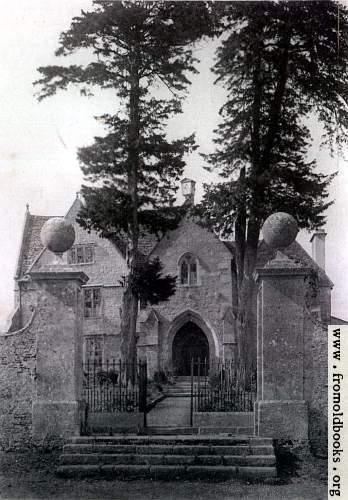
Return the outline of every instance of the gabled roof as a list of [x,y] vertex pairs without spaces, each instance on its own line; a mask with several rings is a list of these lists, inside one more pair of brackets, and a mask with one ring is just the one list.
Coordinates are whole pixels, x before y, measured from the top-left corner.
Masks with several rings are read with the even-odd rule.
[[[32,215],[27,211],[18,261],[15,278],[18,279],[24,276],[35,259],[43,249],[40,234],[42,226],[50,217],[44,216]],[[296,240],[282,252],[288,256],[288,257],[300,263],[317,271],[319,277],[319,281],[322,286],[333,286],[333,284],[326,274],[315,262],[301,246]],[[143,257],[149,256],[161,238],[162,237],[150,233],[146,234],[142,234],[139,239],[139,251]],[[257,267],[262,267],[275,256],[275,252],[266,245],[264,241],[260,241],[258,252]],[[118,249],[125,258],[126,252],[126,238],[122,235],[110,234],[108,238]],[[81,203],[80,199],[76,199],[66,215],[69,217],[74,216]],[[232,241],[221,241],[230,252],[233,258],[235,258],[235,243]]]
[[[316,271],[318,275],[320,285],[332,287],[333,284],[323,269],[321,269],[318,265],[303,248],[297,241],[295,241],[284,250],[282,252],[290,258],[296,262],[302,263],[304,267],[309,267]],[[258,254],[257,267],[262,267],[270,260],[274,257],[275,252],[262,240],[259,244]]]
[[44,248],[42,244],[40,234],[42,227],[46,221],[52,217],[33,215],[28,212],[27,211],[24,226],[21,245],[17,265],[15,277],[17,279],[22,278],[26,273],[36,257]]
[[[22,238],[15,275],[15,279],[21,279],[29,270],[34,261],[44,249],[42,244],[40,235],[42,227],[46,221],[50,219],[50,216],[41,216],[31,214],[27,211],[26,213]],[[143,257],[147,257],[158,242],[158,237],[153,234],[144,234],[139,239],[139,250]],[[116,234],[111,234],[108,238],[118,249],[125,258],[126,252],[126,241],[124,237],[117,236]],[[81,203],[80,199],[76,199],[66,215],[70,220],[75,218]]]
[[[333,286],[333,284],[323,269],[320,268],[317,264],[296,240],[294,242],[281,252],[296,262],[301,263],[305,267],[313,268],[318,273],[319,281],[322,286]],[[262,239],[258,246],[258,254],[256,267],[260,268],[264,267],[266,263],[274,258],[276,252],[269,247]],[[235,256],[235,242],[231,241],[222,241],[230,251],[234,258]]]
[[[151,252],[158,242],[159,238],[154,234],[144,234],[139,237],[138,246],[139,251],[143,257],[147,257]],[[125,236],[120,236],[115,233],[111,233],[113,234],[108,235],[108,239],[115,245],[124,257],[126,256],[126,240]]]

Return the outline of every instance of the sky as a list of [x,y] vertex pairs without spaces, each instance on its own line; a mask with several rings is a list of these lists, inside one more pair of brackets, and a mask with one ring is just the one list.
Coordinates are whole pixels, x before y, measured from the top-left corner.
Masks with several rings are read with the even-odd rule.
[[[54,57],[60,32],[68,28],[72,17],[79,14],[81,9],[87,10],[93,4],[91,0],[19,0],[3,3],[0,21],[0,60],[2,68],[0,82],[0,257],[1,269],[0,292],[0,330],[13,306],[13,280],[27,203],[31,213],[38,215],[64,215],[72,203],[83,181],[76,155],[77,148],[91,143],[94,136],[104,132],[93,117],[117,108],[117,100],[111,91],[97,92],[93,98],[82,98],[76,88],[56,95],[39,103],[35,94],[38,89],[31,84],[39,77],[37,67],[52,64],[63,64],[64,60]],[[327,174],[337,170],[340,172],[330,187],[330,196],[336,203],[327,210],[326,270],[334,285],[332,307],[332,314],[348,320],[348,164],[343,159],[331,158],[327,151],[319,149],[319,125],[313,121],[311,127],[315,138],[311,154],[318,160],[319,170]],[[189,95],[184,106],[184,114],[171,121],[169,131],[172,136],[195,133],[201,152],[206,153],[213,150],[212,138],[214,129],[218,123],[218,110],[223,102],[224,94],[222,89],[213,85],[214,77],[209,69],[213,61],[214,47],[208,44],[200,44],[196,49],[196,54],[202,61],[199,67],[201,73],[193,78]],[[202,182],[210,182],[214,178],[203,169],[203,161],[197,152],[188,158],[185,175],[196,181],[197,200],[202,195]],[[310,254],[309,233],[303,231],[297,238]]]

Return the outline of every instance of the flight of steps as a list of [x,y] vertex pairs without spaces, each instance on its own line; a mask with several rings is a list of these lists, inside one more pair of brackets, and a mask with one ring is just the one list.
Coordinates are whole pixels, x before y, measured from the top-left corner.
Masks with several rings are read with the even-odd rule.
[[104,477],[124,479],[143,478],[168,480],[181,478],[200,479],[226,479],[235,478],[259,481],[276,477],[276,463],[272,439],[256,437],[223,435],[157,436],[118,435],[114,436],[72,437],[64,447],[57,473],[61,476],[73,478],[78,477]]
[[[176,377],[174,385],[167,385],[164,390],[164,394],[169,397],[189,397],[191,394],[191,377],[187,376],[179,376],[181,377]],[[194,378],[194,380],[194,387],[198,386]]]

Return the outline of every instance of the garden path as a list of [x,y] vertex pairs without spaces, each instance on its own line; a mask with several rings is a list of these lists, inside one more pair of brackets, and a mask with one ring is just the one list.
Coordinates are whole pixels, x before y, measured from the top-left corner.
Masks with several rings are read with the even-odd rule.
[[186,427],[190,426],[190,404],[191,402],[189,397],[167,397],[156,405],[147,415],[147,422],[148,426],[173,427]]

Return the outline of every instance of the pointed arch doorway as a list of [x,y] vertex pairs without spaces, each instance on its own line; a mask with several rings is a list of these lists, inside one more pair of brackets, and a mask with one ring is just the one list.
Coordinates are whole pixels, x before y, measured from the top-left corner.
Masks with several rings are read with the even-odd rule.
[[188,321],[182,325],[174,336],[172,347],[172,357],[174,373],[179,376],[189,376],[191,373],[191,359],[197,361],[199,357],[201,362],[206,361],[206,367],[209,368],[209,343],[207,338],[202,329],[192,321]]

